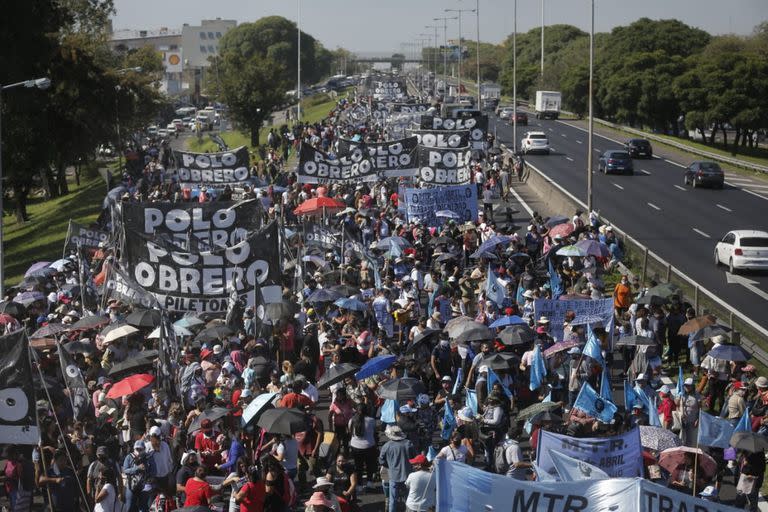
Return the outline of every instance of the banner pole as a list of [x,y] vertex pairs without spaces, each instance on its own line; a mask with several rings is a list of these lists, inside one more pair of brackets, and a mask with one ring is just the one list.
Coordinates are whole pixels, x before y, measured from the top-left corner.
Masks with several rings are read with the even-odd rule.
[[696,490],[697,468],[698,463],[699,443],[698,434],[697,439],[695,457],[693,472],[692,489],[692,496],[695,497],[696,495]]

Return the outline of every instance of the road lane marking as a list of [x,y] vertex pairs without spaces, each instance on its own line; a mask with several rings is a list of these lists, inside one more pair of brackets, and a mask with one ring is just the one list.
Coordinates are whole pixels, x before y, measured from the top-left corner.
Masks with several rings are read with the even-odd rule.
[[692,228],[693,231],[701,235],[706,238],[712,238],[708,234],[696,228]]
[[744,189],[742,189],[743,191],[752,195],[759,198],[763,199],[768,200],[768,197],[764,196],[750,190]]
[[593,148],[594,151],[599,153],[601,150],[597,148]]
[[747,186],[751,188],[758,188],[756,189],[764,188],[768,188],[768,185],[760,185],[754,184],[751,184],[747,185],[741,185],[743,186]]
[[728,212],[732,212],[733,211],[729,208],[719,204],[716,204],[716,206]]
[[563,134],[560,135],[563,137],[567,137],[567,135],[563,133]]
[[566,156],[565,158],[570,161],[573,162],[574,160],[573,158]]
[[644,169],[642,169],[639,171],[646,175],[650,175],[653,174],[648,171]]
[[685,168],[687,167],[683,165],[676,162],[672,161],[668,159],[664,159],[665,162],[672,164],[681,168]]
[[[594,135],[610,141],[623,146],[624,142],[617,140],[595,132]],[[558,120],[558,122],[586,133],[588,133],[588,130],[571,124],[563,121]]]
[[549,131],[552,132],[554,131],[553,128],[548,128]]
[[624,187],[620,185],[619,185],[616,183],[612,183],[614,186],[621,190],[624,190]]
[[577,140],[575,141],[579,144],[583,144],[584,143],[580,140]]
[[747,178],[743,178],[736,176],[726,175],[727,179],[734,181],[740,181],[750,183],[754,182],[752,180]]
[[648,202],[647,205],[658,211],[661,211],[661,208],[652,203]]
[[674,185],[674,187],[682,191],[686,192],[687,190],[687,189],[683,187],[678,185]]

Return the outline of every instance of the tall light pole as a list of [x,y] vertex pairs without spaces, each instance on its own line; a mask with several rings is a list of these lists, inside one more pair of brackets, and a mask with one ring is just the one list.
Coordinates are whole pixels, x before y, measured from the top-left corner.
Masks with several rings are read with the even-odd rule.
[[432,52],[434,78],[433,81],[433,95],[437,95],[437,86],[438,66],[437,49],[439,45],[438,42],[438,33],[439,25],[428,25],[424,28],[430,28],[434,29],[434,44]]
[[544,39],[545,17],[544,0],[541,0],[541,35],[540,37],[541,41],[540,72],[541,81],[543,87],[544,71]]
[[587,202],[588,214],[593,211],[592,165],[593,151],[593,73],[594,51],[594,0],[590,0],[591,8],[590,43],[589,52],[589,74],[588,97],[588,128],[587,183]]
[[[420,57],[422,70],[422,87],[423,85],[425,72],[424,74],[424,52],[425,48],[424,43],[430,43],[433,35],[425,33],[421,33],[417,35],[423,37],[419,40],[421,45],[421,53]],[[427,58],[426,74],[428,77],[429,67],[429,61]],[[425,36],[428,39],[424,39]]]
[[301,0],[297,0],[297,96],[298,100],[297,107],[297,113],[296,117],[298,123],[301,121],[302,94],[301,87]]
[[517,153],[517,115],[516,111],[517,105],[516,60],[517,56],[516,49],[517,21],[517,0],[514,0],[513,5],[514,20],[513,23],[513,114],[513,152]]
[[452,12],[458,14],[458,19],[459,39],[458,43],[459,49],[458,76],[457,92],[457,96],[461,96],[461,92],[462,84],[461,86],[462,74],[463,48],[462,41],[462,31],[461,27],[462,13],[474,13],[476,9],[445,9],[444,12]]
[[[121,87],[118,83],[115,87],[116,94],[115,99],[116,127],[117,143],[116,150],[118,154],[118,170],[121,174],[123,171],[123,153],[119,113],[119,94]],[[114,72],[118,75],[124,75],[125,73],[132,72],[141,73],[144,69],[140,67],[135,67],[119,69]]]
[[476,0],[476,59],[477,87],[477,108],[482,108],[481,101],[481,87],[480,64],[480,26],[479,19],[480,21],[479,8],[479,0]]
[[443,55],[444,73],[444,95],[448,94],[448,80],[447,59],[447,55],[446,51],[448,46],[447,33],[447,20],[454,20],[459,18],[457,17],[439,17],[437,18],[433,18],[433,21],[443,21],[444,41]]
[[42,90],[49,89],[51,82],[49,78],[45,77],[43,78],[33,79],[0,86],[0,299],[4,299],[4,280],[5,276],[4,269],[4,248],[3,246],[4,238],[3,197],[4,199],[3,182],[2,149],[2,94],[4,91],[19,87],[32,88],[36,88]]

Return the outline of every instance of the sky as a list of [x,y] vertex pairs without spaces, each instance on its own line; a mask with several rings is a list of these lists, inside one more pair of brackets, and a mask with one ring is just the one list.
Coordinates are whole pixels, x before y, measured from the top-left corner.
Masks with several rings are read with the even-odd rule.
[[[239,23],[253,21],[265,16],[280,15],[295,21],[301,1],[301,28],[331,49],[342,47],[355,52],[378,52],[387,53],[404,50],[403,43],[416,41],[422,33],[434,36],[434,29],[424,27],[439,24],[438,41],[443,39],[442,21],[433,21],[434,17],[456,16],[455,12],[445,14],[444,9],[474,9],[479,1],[481,40],[494,43],[503,41],[514,30],[513,0],[282,0],[114,0],[117,13],[113,19],[113,29],[137,29],[180,28],[184,23],[199,24],[201,19],[234,19]],[[603,32],[643,17],[658,19],[675,18],[713,34],[749,34],[758,23],[768,20],[768,2],[762,0],[595,0],[595,31]],[[589,0],[518,0],[518,33],[541,25],[541,1],[544,1],[545,24],[568,23],[589,31]],[[465,39],[474,39],[476,35],[476,21],[474,13],[463,13],[462,18],[462,34]],[[448,21],[448,39],[456,38],[458,34],[458,21]]]

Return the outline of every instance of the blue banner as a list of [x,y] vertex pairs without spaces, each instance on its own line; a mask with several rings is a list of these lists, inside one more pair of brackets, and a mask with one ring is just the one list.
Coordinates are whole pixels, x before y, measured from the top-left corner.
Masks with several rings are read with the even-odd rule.
[[559,341],[563,341],[563,326],[566,312],[570,310],[576,313],[576,318],[587,317],[592,318],[599,317],[603,326],[609,334],[609,341],[612,335],[612,330],[609,325],[613,318],[614,310],[612,297],[607,299],[585,300],[561,300],[541,299],[534,301],[534,308],[536,317],[545,316],[550,320],[550,335]]
[[419,189],[406,187],[404,200],[406,211],[407,221],[411,222],[418,219],[427,226],[437,227],[442,225],[450,219],[436,217],[436,211],[449,211],[456,214],[456,223],[463,223],[477,219],[478,211],[477,188],[473,183],[467,185],[449,186]]

